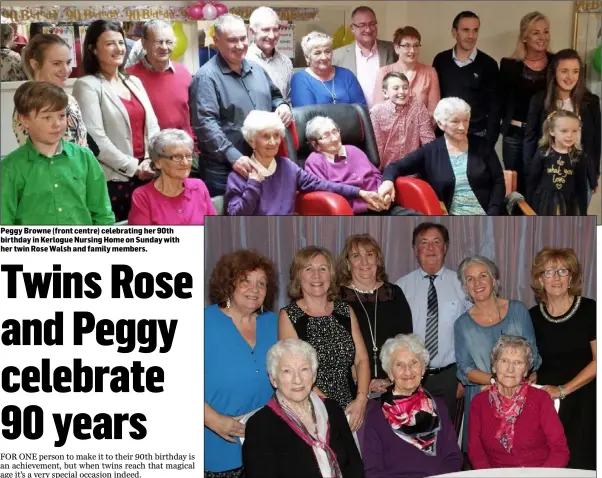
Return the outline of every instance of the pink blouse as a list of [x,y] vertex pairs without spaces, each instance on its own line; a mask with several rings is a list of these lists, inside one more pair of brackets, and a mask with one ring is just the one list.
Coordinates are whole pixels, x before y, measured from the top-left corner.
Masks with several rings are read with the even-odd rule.
[[[410,82],[410,87],[415,96],[420,99],[427,109],[429,115],[432,119],[434,110],[440,99],[440,89],[438,77],[436,71],[433,67],[417,62],[414,76]],[[382,88],[382,82],[387,73],[394,72],[401,72],[400,62],[382,67],[378,73],[374,90],[373,104],[375,105],[385,100]]]

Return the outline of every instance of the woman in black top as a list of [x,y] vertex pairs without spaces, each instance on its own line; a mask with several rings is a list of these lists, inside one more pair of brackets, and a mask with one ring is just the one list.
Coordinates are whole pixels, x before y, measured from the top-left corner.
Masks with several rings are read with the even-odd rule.
[[525,185],[527,173],[523,164],[523,144],[529,106],[532,96],[546,87],[546,68],[551,57],[548,48],[550,39],[549,26],[549,21],[546,16],[537,11],[526,14],[521,20],[519,35],[515,52],[511,58],[501,58],[500,67],[498,98],[502,123],[501,132],[503,136],[502,154],[505,169],[517,171],[517,187],[519,192],[524,195],[526,191]]
[[544,120],[553,112],[560,109],[574,112],[581,120],[581,148],[587,160],[588,194],[588,204],[593,192],[597,187],[600,174],[601,143],[602,133],[600,103],[600,98],[586,89],[583,63],[578,53],[571,49],[565,49],[558,52],[553,56],[548,69],[546,90],[538,93],[531,98],[523,148],[523,157],[525,168],[529,168],[537,150],[537,144],[541,137]]
[[398,286],[387,281],[382,251],[374,238],[367,234],[359,234],[348,237],[337,263],[337,278],[341,298],[351,306],[355,313],[367,348],[371,373],[370,392],[384,392],[391,383],[382,367],[379,356],[381,348],[386,340],[399,334],[409,334],[413,332],[411,310],[404,294]]

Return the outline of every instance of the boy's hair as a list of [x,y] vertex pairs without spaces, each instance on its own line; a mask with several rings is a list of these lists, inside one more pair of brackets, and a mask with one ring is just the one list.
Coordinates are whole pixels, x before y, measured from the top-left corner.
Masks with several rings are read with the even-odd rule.
[[18,114],[26,116],[33,112],[37,115],[40,111],[45,110],[51,112],[55,112],[65,110],[68,104],[68,96],[63,89],[49,82],[37,81],[28,81],[20,86],[16,91],[14,97],[15,108]]
[[[563,118],[571,118],[577,120],[581,126],[581,120],[579,116],[572,112],[565,110],[556,110],[548,115],[543,124],[542,133],[542,137],[539,142],[539,146],[542,150],[544,155],[548,155],[552,150],[552,146],[554,142],[553,138],[550,133],[550,132],[555,126],[557,120]],[[572,163],[578,162],[581,151],[581,146],[579,142],[576,142],[570,149],[568,153],[570,159]]]
[[388,83],[391,78],[397,78],[409,84],[409,80],[406,75],[400,72],[388,72],[383,79],[382,84],[382,88],[384,91],[388,87]]

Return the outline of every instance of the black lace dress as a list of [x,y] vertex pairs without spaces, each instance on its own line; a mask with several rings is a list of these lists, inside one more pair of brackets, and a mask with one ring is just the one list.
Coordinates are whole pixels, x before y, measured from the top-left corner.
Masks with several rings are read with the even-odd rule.
[[299,338],[309,343],[316,349],[319,363],[317,374],[316,385],[327,397],[337,401],[342,408],[346,408],[349,403],[355,399],[357,388],[353,380],[351,369],[355,358],[355,347],[351,330],[351,318],[348,305],[340,300],[335,300],[333,312],[327,316],[317,317],[308,315],[295,303],[288,305],[284,309],[292,323]]

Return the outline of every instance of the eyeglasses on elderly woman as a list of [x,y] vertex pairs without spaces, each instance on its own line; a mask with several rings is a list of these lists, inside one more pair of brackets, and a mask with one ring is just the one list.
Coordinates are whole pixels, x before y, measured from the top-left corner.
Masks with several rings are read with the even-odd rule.
[[336,128],[329,131],[327,131],[321,134],[318,139],[321,140],[329,140],[333,138],[334,137],[339,137],[340,135],[340,129]]
[[179,154],[167,155],[159,153],[158,156],[165,159],[178,163],[182,163],[186,161],[191,162],[193,161],[193,155],[191,154]]
[[559,269],[546,269],[541,273],[547,278],[553,278],[557,273],[559,277],[567,277],[571,272],[571,270],[566,268],[561,268]]

